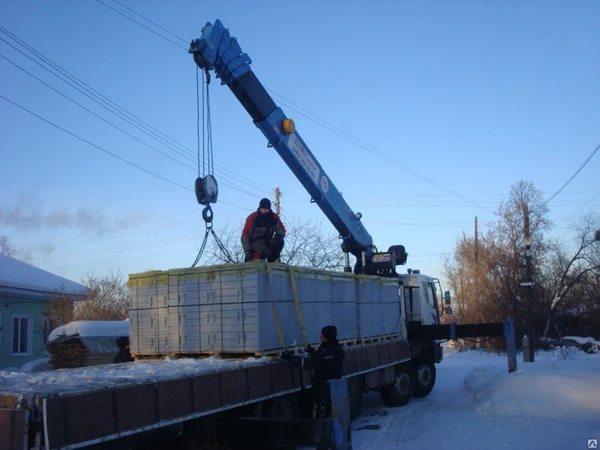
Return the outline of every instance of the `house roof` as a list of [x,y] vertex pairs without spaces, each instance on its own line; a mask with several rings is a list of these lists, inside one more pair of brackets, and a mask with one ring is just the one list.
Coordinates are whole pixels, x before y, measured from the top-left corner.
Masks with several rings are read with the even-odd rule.
[[84,295],[88,289],[83,285],[51,273],[6,255],[0,254],[0,290],[5,291],[26,291],[40,293],[64,293],[70,295]]

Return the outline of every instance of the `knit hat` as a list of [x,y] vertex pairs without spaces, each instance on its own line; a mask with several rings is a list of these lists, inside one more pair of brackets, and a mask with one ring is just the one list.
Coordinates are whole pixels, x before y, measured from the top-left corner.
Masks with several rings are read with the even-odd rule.
[[330,325],[329,325],[322,328],[321,332],[323,335],[328,341],[331,340],[337,339],[337,330],[336,326]]
[[260,200],[259,207],[270,208],[271,208],[271,203],[269,199],[268,198],[264,198]]
[[116,341],[117,347],[122,350],[126,348],[126,347],[130,345],[130,342],[129,337],[120,337],[116,339]]

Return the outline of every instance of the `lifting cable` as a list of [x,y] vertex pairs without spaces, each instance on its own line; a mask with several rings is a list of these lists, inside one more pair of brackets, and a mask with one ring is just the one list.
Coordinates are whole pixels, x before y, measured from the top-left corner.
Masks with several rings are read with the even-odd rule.
[[[216,234],[213,228],[213,213],[210,203],[217,203],[218,191],[218,185],[214,176],[214,164],[209,92],[210,78],[209,68],[205,68],[202,74],[202,83],[198,81],[198,67],[196,72],[197,86],[197,130],[198,152],[198,176],[195,182],[195,192],[198,203],[205,206],[202,212],[202,217],[205,223],[206,229],[203,241],[197,256],[191,267],[195,267],[200,260],[205,249],[209,235],[212,234],[218,247],[230,263],[234,262],[226,248]],[[205,74],[206,76],[206,90],[202,89],[202,112],[200,112],[200,83],[204,85]]]

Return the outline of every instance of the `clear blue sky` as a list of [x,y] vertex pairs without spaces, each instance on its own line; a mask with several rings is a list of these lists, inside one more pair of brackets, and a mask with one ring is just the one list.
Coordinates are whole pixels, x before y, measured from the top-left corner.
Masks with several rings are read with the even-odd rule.
[[[268,1],[123,1],[124,5],[161,26],[164,31],[110,0],[101,0],[174,42],[167,41],[97,1],[0,1],[0,95],[70,132],[62,131],[0,98],[0,232],[36,266],[77,281],[85,271],[118,269],[124,274],[149,270],[188,267],[194,260],[206,229],[192,189],[196,172],[196,67],[187,50],[189,40],[200,37],[205,22],[220,19],[253,60],[253,70],[287,114],[295,120],[297,129],[355,212],[363,213],[363,222],[381,250],[402,243],[409,251],[409,266],[440,277],[444,255],[451,253],[461,233],[473,234],[474,217],[478,216],[481,230],[518,180],[532,181],[549,199],[580,167],[600,143],[600,1]],[[213,140],[220,194],[214,209],[216,230],[239,226],[263,196],[272,197],[273,188],[281,188],[284,217],[316,217],[327,233],[335,231],[257,128],[231,92],[216,81],[211,86]],[[585,210],[600,211],[600,154],[596,154],[575,178],[549,205],[556,233],[568,237],[569,218]],[[115,116],[41,67],[44,57],[183,146],[184,157]],[[156,149],[151,149],[74,104],[65,95]],[[42,54],[35,57],[10,35]],[[107,151],[156,175],[152,175],[112,156]],[[42,84],[14,64],[56,89]],[[326,128],[314,116],[330,124]]]

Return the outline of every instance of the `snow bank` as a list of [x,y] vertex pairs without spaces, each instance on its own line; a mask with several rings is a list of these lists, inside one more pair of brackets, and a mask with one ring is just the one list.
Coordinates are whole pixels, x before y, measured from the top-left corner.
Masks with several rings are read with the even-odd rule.
[[580,358],[569,360],[553,360],[550,353],[541,353],[535,363],[524,363],[520,361],[518,371],[508,375],[504,366],[487,366],[477,367],[468,373],[464,380],[465,387],[471,393],[473,406],[481,413],[509,415],[520,414],[551,418],[567,416],[582,417],[593,415],[600,416],[600,358]]

